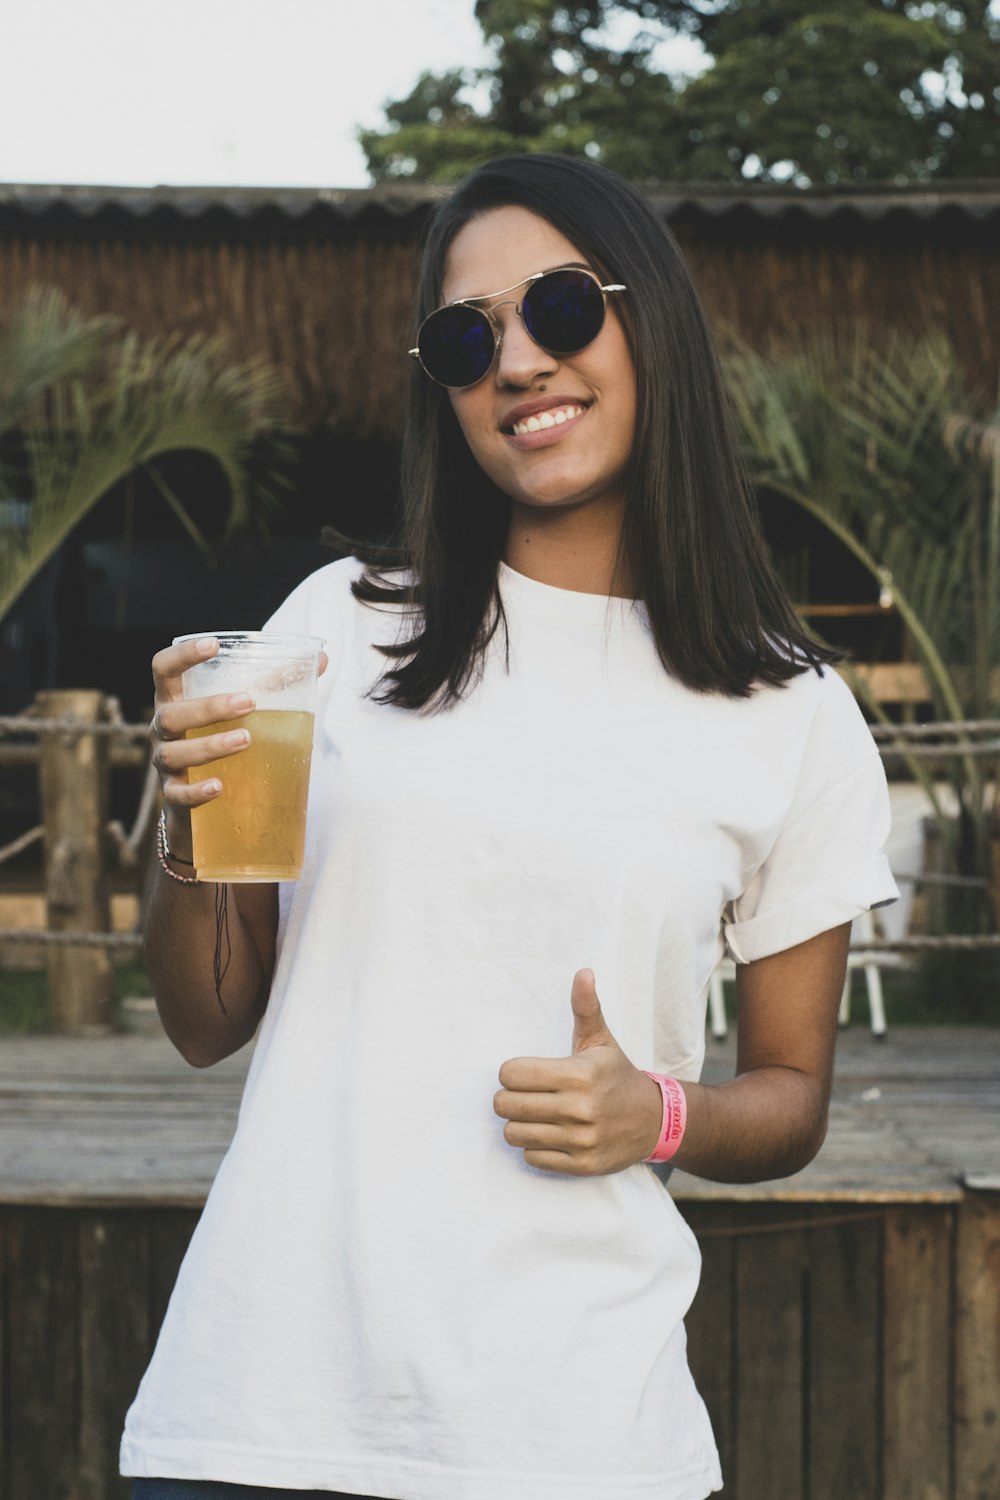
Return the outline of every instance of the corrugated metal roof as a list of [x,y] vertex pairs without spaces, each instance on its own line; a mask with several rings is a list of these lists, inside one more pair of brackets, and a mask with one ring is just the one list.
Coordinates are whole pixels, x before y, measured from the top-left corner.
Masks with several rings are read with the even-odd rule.
[[397,220],[427,210],[447,189],[425,186],[382,187],[367,189],[196,187],[173,186],[133,187],[67,185],[0,185],[0,209],[38,218],[61,210],[87,221],[114,211],[140,219],[164,211],[181,219],[194,220],[219,211],[243,221],[276,214],[292,221],[315,213],[350,222],[366,211]]
[[910,187],[894,190],[881,185],[877,190],[851,189],[822,189],[780,190],[761,187],[724,190],[709,186],[694,192],[684,191],[678,194],[652,193],[651,200],[663,204],[668,215],[688,209],[715,217],[721,217],[736,211],[748,211],[758,218],[771,219],[797,214],[821,220],[838,215],[848,215],[877,221],[893,214],[928,220],[950,212],[982,222],[1000,214],[1000,180],[982,183],[964,182],[923,190]]
[[[358,189],[203,187],[129,187],[28,184],[0,185],[0,218],[8,223],[22,217],[92,220],[121,214],[139,222],[152,216],[190,222],[223,215],[245,223],[266,219],[300,220],[308,216],[348,224],[362,217],[389,223],[423,216],[449,189],[439,186],[400,184]],[[703,216],[716,219],[735,214],[770,220],[799,215],[821,221],[839,215],[877,221],[891,215],[927,220],[949,215],[981,222],[1000,217],[1000,179],[941,181],[925,188],[880,184],[846,187],[795,189],[773,184],[681,184],[650,188],[646,196],[666,219]]]

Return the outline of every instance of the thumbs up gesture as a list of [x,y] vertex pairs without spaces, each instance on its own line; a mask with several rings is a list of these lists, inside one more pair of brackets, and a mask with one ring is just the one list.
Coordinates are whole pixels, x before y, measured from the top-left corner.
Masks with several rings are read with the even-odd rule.
[[525,1163],[542,1169],[574,1175],[610,1174],[645,1159],[657,1145],[662,1117],[662,1100],[659,1086],[629,1061],[613,1036],[603,1016],[592,969],[581,969],[574,975],[570,997],[573,1020],[571,1056],[557,1059],[517,1058],[505,1061],[499,1072],[500,1089],[494,1097],[494,1112],[506,1121],[504,1136],[509,1145],[523,1150]]

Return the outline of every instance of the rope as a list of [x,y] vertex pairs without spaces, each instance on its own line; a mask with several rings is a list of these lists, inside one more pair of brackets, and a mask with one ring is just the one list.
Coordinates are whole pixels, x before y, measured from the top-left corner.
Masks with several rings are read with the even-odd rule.
[[132,828],[127,835],[120,820],[112,820],[107,824],[106,831],[115,849],[120,867],[130,869],[136,866],[143,841],[158,812],[159,800],[159,778],[153,765],[150,761],[147,766],[140,801]]
[[145,740],[150,730],[148,724],[129,724],[119,720],[103,721],[82,720],[72,716],[45,719],[22,714],[14,716],[0,716],[0,737],[10,734],[33,734],[37,735],[55,733],[83,734],[115,737],[131,741]]
[[875,740],[892,738],[915,739],[925,738],[946,734],[1000,733],[1000,720],[973,720],[971,721],[947,721],[919,724],[874,724],[869,726]]
[[[874,963],[880,954],[929,951],[989,951],[1000,950],[1000,934],[966,935],[951,934],[938,936],[922,936],[883,942],[866,942],[851,946],[850,951],[870,956]],[[0,928],[0,942],[20,942],[78,946],[139,947],[143,938],[137,933],[112,933],[61,931],[37,929]]]
[[[146,741],[149,732],[147,724],[128,724],[122,719],[118,699],[106,698],[107,721],[88,721],[69,716],[45,719],[29,713],[0,716],[0,736],[18,734],[77,734],[99,735],[129,741]],[[853,945],[851,951],[877,959],[879,954],[930,951],[988,951],[1000,948],[1000,934],[927,936]],[[157,802],[156,776],[152,764],[148,766],[135,822],[128,836],[117,819],[106,827],[122,867],[133,867]],[[897,725],[871,725],[871,732],[876,741],[924,739],[946,735],[996,734],[1000,729],[1000,719]],[[85,946],[137,947],[142,943],[140,935],[63,932],[44,930],[0,929],[0,941],[18,941]],[[973,743],[968,741],[955,745],[879,746],[883,757],[917,756],[922,757],[1000,755],[1000,739]],[[44,837],[44,828],[39,825],[0,849],[0,865]],[[943,884],[989,884],[969,877],[915,877],[915,882]]]
[[945,888],[972,889],[987,891],[991,890],[991,881],[985,877],[951,875],[928,872],[913,874],[894,872],[894,877],[897,883],[905,883],[922,886],[929,886]]
[[140,800],[133,826],[126,839],[124,848],[121,852],[122,862],[129,865],[135,864],[143,841],[149,827],[158,814],[160,784],[155,767],[151,760],[147,766]]
[[44,825],[37,825],[36,827],[23,834],[4,847],[0,848],[0,864],[12,858],[44,837]]
[[[127,836],[120,820],[110,820],[106,826],[106,834],[114,848],[120,868],[134,868],[138,861],[139,851],[147,831],[156,814],[157,800],[157,779],[154,768],[150,765],[145,784],[141,800],[132,829]],[[26,849],[44,838],[44,825],[38,825],[0,849],[0,865],[14,858]]]
[[[81,720],[71,716],[45,719],[29,712],[0,716],[0,735],[82,732],[113,736],[134,740],[145,739],[149,733],[148,724],[128,723],[122,719],[117,701],[110,697],[106,702],[109,718],[101,721]],[[870,732],[876,741],[902,740],[906,741],[960,735],[1000,734],[1000,720],[967,720],[963,721],[945,721],[921,724],[870,724]],[[985,747],[991,754],[1000,750],[1000,740]],[[962,746],[962,754],[977,750],[977,746]],[[936,752],[946,747],[930,747]],[[949,751],[959,748],[948,746]]]
[[[876,742],[893,741],[893,745],[879,743],[880,754],[885,758],[915,757],[924,758],[947,756],[976,756],[1000,754],[1000,739],[983,742],[970,742],[967,736],[1000,733],[1000,720],[967,720],[963,721],[947,721],[919,724],[873,724],[868,726]],[[962,741],[956,744],[924,745],[914,744],[908,742],[961,735]]]
[[38,929],[0,928],[0,943],[18,943],[107,948],[140,948],[143,941],[142,935],[138,933],[113,933],[62,931]]
[[856,1222],[876,1222],[886,1218],[890,1210],[881,1208],[825,1216],[821,1218],[789,1220],[757,1225],[747,1225],[693,1229],[698,1240],[714,1238],[734,1238],[741,1239],[746,1236],[777,1234],[795,1231],[823,1229],[830,1226]]
[[933,951],[987,951],[1000,949],[1000,933],[975,935],[951,934],[935,936],[923,935],[894,940],[851,944],[850,952],[871,954],[875,960],[880,953],[895,953]]
[[915,745],[908,747],[879,746],[881,758],[922,758],[958,756],[1000,756],[1000,740],[982,742],[968,742],[951,745]]
[[[958,743],[927,745],[904,742],[954,735],[997,734],[1000,730],[1000,720],[970,720],[933,723],[892,725],[874,724],[869,726],[875,742],[894,741],[878,745],[883,759],[1000,756],[1000,738],[975,743],[966,738]],[[131,743],[145,742],[149,736],[148,724],[129,724],[123,720],[117,698],[105,699],[109,718],[103,721],[81,720],[71,716],[45,719],[30,713],[0,716],[0,736],[20,734],[39,736],[46,734],[97,735]],[[137,816],[136,825],[126,839],[120,830],[113,832],[123,866],[132,865],[148,819],[148,809],[140,808],[141,821]],[[142,829],[137,839],[136,829]]]
[[112,845],[119,866],[126,869],[135,866],[136,860],[129,848],[127,835],[121,822],[116,819],[108,822],[105,832],[108,840]]

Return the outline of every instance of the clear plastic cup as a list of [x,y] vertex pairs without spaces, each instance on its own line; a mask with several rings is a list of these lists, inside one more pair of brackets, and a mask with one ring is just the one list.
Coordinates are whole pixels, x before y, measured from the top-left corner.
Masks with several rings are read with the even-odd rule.
[[181,678],[184,699],[247,691],[256,703],[251,713],[188,731],[188,739],[244,728],[251,734],[251,745],[237,753],[188,771],[191,782],[217,777],[224,790],[210,802],[192,809],[193,862],[200,880],[224,882],[266,882],[298,879],[303,863],[306,814],[321,638],[247,631],[202,631],[175,638],[174,645],[210,636],[220,641],[217,655],[188,669]]

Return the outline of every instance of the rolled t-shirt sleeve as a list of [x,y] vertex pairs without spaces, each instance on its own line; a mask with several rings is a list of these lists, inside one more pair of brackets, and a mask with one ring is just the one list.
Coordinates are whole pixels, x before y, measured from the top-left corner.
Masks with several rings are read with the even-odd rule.
[[792,802],[768,852],[739,897],[728,904],[724,913],[724,933],[729,950],[739,964],[782,951],[900,897],[883,849],[890,830],[891,812],[885,775],[875,743],[849,689],[834,672],[824,674],[826,691],[811,723]]

